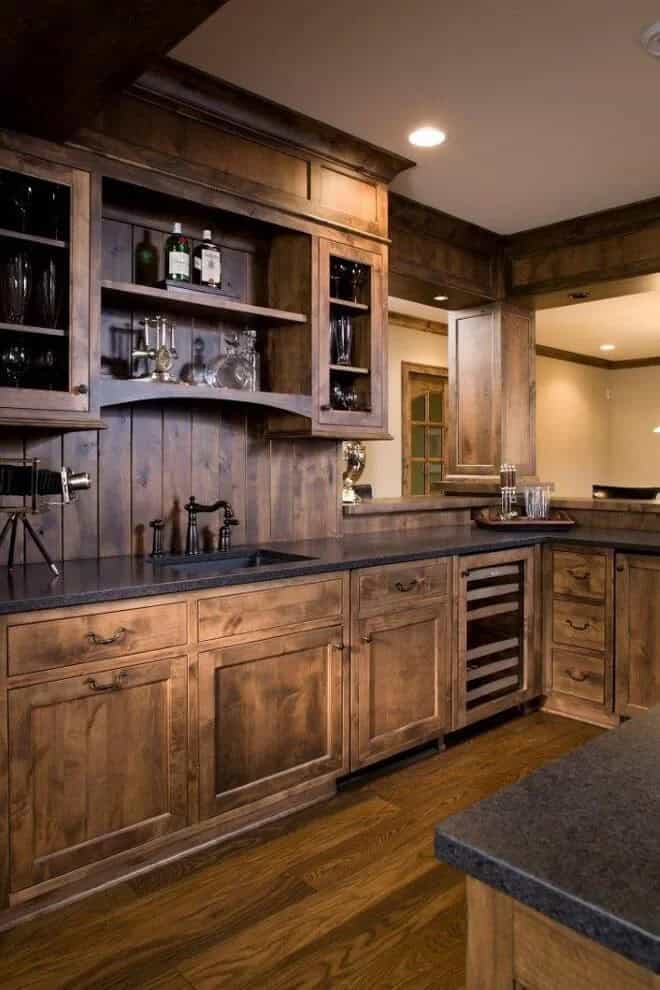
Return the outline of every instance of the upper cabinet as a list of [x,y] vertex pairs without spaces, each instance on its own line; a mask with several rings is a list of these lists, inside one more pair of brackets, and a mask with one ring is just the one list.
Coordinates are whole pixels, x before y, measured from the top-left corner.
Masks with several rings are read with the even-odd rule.
[[533,313],[505,302],[451,313],[449,325],[449,388],[450,396],[447,480],[499,480],[500,463],[504,462],[516,464],[520,478],[534,476],[536,469],[535,444],[535,322]]
[[89,407],[90,273],[90,173],[6,149],[0,149],[0,423],[77,425],[83,423]]

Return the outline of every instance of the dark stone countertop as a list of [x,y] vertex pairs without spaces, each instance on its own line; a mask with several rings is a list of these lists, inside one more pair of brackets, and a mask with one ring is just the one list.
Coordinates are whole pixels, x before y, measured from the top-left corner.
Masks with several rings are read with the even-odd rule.
[[408,531],[387,531],[341,539],[314,540],[288,543],[259,544],[265,548],[302,555],[314,559],[221,573],[214,569],[213,562],[193,563],[175,569],[166,565],[154,566],[149,559],[122,557],[69,561],[61,565],[61,575],[55,579],[43,563],[19,566],[10,574],[5,567],[0,567],[0,614],[115,600],[272,580],[395,562],[458,554],[471,554],[533,545],[550,541],[605,546],[642,553],[660,553],[660,534],[620,529],[590,529],[577,527],[569,532],[548,536],[539,532],[502,532],[467,526],[444,526]]
[[576,750],[465,811],[443,821],[436,829],[435,850],[438,858],[654,972],[660,973],[660,728],[660,706]]

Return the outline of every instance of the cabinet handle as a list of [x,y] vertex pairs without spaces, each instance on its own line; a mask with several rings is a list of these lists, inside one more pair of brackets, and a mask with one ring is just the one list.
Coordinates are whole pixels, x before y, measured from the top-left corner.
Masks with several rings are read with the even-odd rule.
[[616,570],[618,572],[623,572],[625,569],[624,565],[617,565]]
[[591,624],[588,622],[583,625],[578,625],[573,623],[571,619],[566,619],[565,621],[567,625],[571,628],[576,631],[585,631],[590,628]]
[[569,677],[573,680],[577,682],[583,682],[588,680],[589,675],[578,670],[574,669],[567,669],[566,672]]
[[86,395],[88,392],[88,386],[85,384],[80,384],[76,387],[75,391],[79,394],[82,395]]
[[118,627],[113,634],[108,637],[102,637],[93,632],[88,633],[87,637],[93,645],[98,646],[111,645],[121,641],[124,635],[128,630],[123,627]]
[[329,411],[332,407],[328,404],[321,404],[319,408],[320,408],[321,411]]
[[572,575],[575,579],[580,581],[587,580],[590,576],[590,571],[580,571],[577,569],[573,569],[569,568],[568,573]]
[[333,649],[340,651],[344,651],[344,644],[342,643],[334,643],[333,645]]
[[105,692],[119,691],[123,687],[124,673],[122,672],[115,676],[109,684],[100,684],[92,677],[87,678],[84,683],[93,691],[98,693]]
[[397,581],[395,585],[396,590],[403,593],[407,593],[420,584],[421,584],[423,579],[415,578],[407,584]]
[[362,643],[363,642],[367,644],[372,643],[373,639],[371,635],[368,634],[361,636]]

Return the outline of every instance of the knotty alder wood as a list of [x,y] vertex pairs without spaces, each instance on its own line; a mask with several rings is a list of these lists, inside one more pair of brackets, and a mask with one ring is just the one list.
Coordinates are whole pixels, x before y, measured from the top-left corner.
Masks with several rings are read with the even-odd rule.
[[602,946],[478,881],[467,877],[468,940],[466,990],[594,990],[610,987],[620,990],[656,990],[660,985],[660,977]]
[[421,599],[434,597],[445,598],[449,592],[449,582],[451,570],[451,559],[410,562],[363,569],[352,575],[353,589],[353,603],[358,605],[360,616],[378,613],[384,608],[405,608]]
[[64,990],[72,985],[175,990],[217,986],[219,979],[236,990],[246,986],[283,990],[331,985],[339,990],[387,987],[391,990],[463,990],[465,983],[466,924],[463,874],[434,860],[430,838],[434,825],[446,816],[481,799],[596,736],[600,730],[565,719],[537,714],[503,724],[415,765],[361,781],[331,801],[228,842],[222,849],[211,849],[115,887],[0,936],[3,990]]
[[616,711],[618,715],[630,716],[654,706],[660,699],[660,560],[655,557],[647,557],[618,553],[616,561]]

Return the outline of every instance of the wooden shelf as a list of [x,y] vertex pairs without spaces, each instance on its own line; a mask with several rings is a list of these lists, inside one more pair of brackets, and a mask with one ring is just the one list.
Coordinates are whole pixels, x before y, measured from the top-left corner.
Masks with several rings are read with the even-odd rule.
[[14,331],[20,333],[44,335],[62,337],[66,337],[66,331],[60,329],[45,327],[41,327],[22,324],[6,322],[0,322],[0,330]]
[[370,368],[338,364],[329,364],[329,371],[348,373],[354,375],[370,375]]
[[360,312],[368,312],[370,308],[369,305],[356,302],[335,297],[330,297],[329,301],[331,306],[336,306]]
[[467,680],[468,684],[472,681],[497,674],[507,670],[518,668],[520,661],[520,657],[517,655],[501,660],[492,662],[481,666],[468,667],[467,676]]
[[240,302],[220,295],[216,296],[208,293],[197,292],[193,289],[163,289],[126,282],[105,280],[101,283],[104,294],[129,300],[140,300],[160,305],[164,308],[184,310],[189,312],[202,311],[214,311],[224,319],[244,324],[248,321],[255,322],[267,327],[279,325],[306,323],[308,318],[305,314],[258,306]]
[[284,411],[311,418],[312,412],[312,399],[309,395],[268,392],[254,392],[236,389],[219,389],[205,385],[193,386],[180,383],[161,383],[143,379],[121,380],[122,379],[101,378],[98,387],[99,404],[103,407],[131,404],[149,401],[169,400],[227,402],[255,405]]
[[519,604],[515,602],[513,603],[499,603],[493,604],[472,610],[468,612],[466,617],[468,622],[480,619],[494,617],[492,616],[519,611]]
[[0,237],[8,238],[34,244],[46,246],[59,249],[64,249],[68,248],[68,242],[63,240],[54,239],[45,237],[17,232],[7,228],[0,228]]
[[519,686],[519,679],[517,675],[513,675],[500,678],[475,688],[468,689],[466,695],[468,703],[487,696],[506,690],[511,690]]
[[503,640],[495,641],[467,650],[466,657],[468,663],[506,650],[518,648],[520,642],[519,637],[512,637]]
[[467,601],[483,600],[520,592],[520,586],[517,582],[508,584],[494,585],[472,589],[467,591]]

